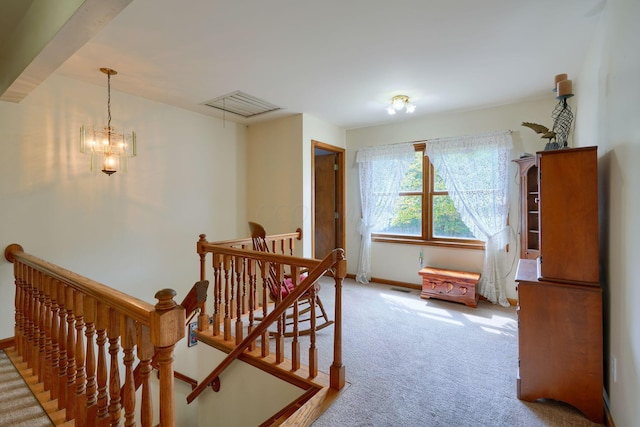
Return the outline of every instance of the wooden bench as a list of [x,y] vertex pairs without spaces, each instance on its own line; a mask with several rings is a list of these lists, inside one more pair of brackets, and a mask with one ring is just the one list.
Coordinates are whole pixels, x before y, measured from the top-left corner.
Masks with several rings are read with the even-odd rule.
[[477,307],[479,296],[476,291],[476,286],[480,277],[479,273],[450,270],[431,267],[425,267],[418,272],[422,277],[423,282],[422,287],[421,298],[427,299],[434,298],[463,303],[471,307]]

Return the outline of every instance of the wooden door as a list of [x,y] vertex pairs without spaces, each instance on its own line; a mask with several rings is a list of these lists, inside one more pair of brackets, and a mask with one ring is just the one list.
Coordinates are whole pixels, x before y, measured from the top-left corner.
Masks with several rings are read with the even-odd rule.
[[329,153],[315,156],[314,174],[315,178],[315,222],[314,257],[318,259],[324,258],[327,254],[337,247],[337,221],[336,198],[336,153]]

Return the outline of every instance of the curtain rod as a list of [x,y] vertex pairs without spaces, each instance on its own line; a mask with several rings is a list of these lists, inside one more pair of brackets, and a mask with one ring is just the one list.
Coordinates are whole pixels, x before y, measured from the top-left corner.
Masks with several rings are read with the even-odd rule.
[[513,131],[510,129],[506,129],[508,130],[503,130],[490,132],[479,134],[471,134],[458,136],[444,137],[428,139],[425,141],[430,142],[435,142],[452,139],[476,138],[488,137],[492,136],[512,134]]
[[376,149],[380,149],[386,147],[390,147],[407,144],[411,144],[432,142],[436,142],[451,139],[472,138],[476,138],[493,136],[505,134],[511,134],[514,132],[510,129],[506,129],[508,130],[503,130],[490,132],[479,134],[456,136],[447,137],[431,138],[402,142],[379,145],[361,147],[357,150]]

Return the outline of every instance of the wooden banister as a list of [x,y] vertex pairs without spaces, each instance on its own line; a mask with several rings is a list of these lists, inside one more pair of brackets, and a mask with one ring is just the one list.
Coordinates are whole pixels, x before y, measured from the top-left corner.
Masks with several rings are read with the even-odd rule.
[[[265,240],[268,242],[276,242],[285,241],[293,239],[301,241],[303,236],[301,228],[297,228],[295,232],[270,235],[265,236]],[[251,236],[246,238],[234,239],[221,241],[217,241],[214,243],[209,243],[218,246],[223,246],[242,247],[251,248],[253,244]],[[206,234],[201,234],[198,244],[198,253],[202,253],[207,251],[201,251],[200,243],[209,244],[206,240]]]
[[[221,373],[248,348],[256,340],[266,331],[268,327],[279,319],[284,313],[300,296],[311,288],[317,281],[329,268],[337,263],[344,260],[344,255],[342,249],[335,249],[317,265],[310,270],[308,276],[278,305],[251,331],[233,351],[229,353],[221,363],[202,381],[198,385],[187,397],[187,402],[190,403],[211,383],[218,378]],[[283,256],[270,254],[266,254],[265,259],[277,260],[283,258]],[[265,255],[263,252],[252,251],[261,256]],[[284,257],[286,261],[292,262],[291,257]],[[305,262],[301,257],[298,262]],[[233,253],[233,247],[228,250]]]
[[[154,423],[150,380],[151,364],[155,354],[159,372],[159,426],[164,427],[175,426],[173,355],[175,344],[185,336],[185,310],[174,301],[175,291],[167,289],[156,292],[158,302],[155,306],[29,254],[19,244],[11,244],[4,251],[5,258],[14,265],[16,291],[15,308],[15,350],[33,371],[53,399],[57,399],[59,409],[65,409],[66,419],[81,427],[88,425],[133,425],[138,414],[142,427],[151,427]],[[136,403],[134,367],[136,357],[140,361],[141,403]],[[124,366],[124,386],[120,387],[120,361]]]
[[319,261],[314,259],[298,257],[288,255],[284,255],[276,253],[271,253],[260,251],[256,251],[252,249],[240,249],[232,246],[224,247],[224,251],[219,248],[223,245],[218,245],[217,242],[213,243],[208,243],[202,245],[202,248],[207,252],[213,252],[241,257],[249,257],[277,264],[282,264],[293,265],[299,267],[303,267],[311,269],[317,265]]
[[11,244],[5,250],[5,259],[12,263],[16,260],[25,266],[33,268],[51,278],[61,282],[97,300],[102,301],[115,310],[126,315],[136,321],[149,322],[149,312],[155,311],[153,305],[76,273],[26,253],[20,245],[16,244]]
[[180,305],[185,309],[186,323],[187,325],[197,310],[201,312],[204,311],[204,305],[206,301],[206,294],[209,284],[210,283],[206,280],[196,282],[187,294]]

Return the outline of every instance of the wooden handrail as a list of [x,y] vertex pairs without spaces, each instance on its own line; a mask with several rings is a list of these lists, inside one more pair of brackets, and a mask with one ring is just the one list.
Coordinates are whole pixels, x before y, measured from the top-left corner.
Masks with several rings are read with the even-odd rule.
[[5,259],[13,264],[16,260],[27,266],[34,268],[52,278],[62,282],[85,294],[99,301],[103,301],[111,307],[137,321],[149,323],[150,313],[155,310],[153,305],[95,281],[24,252],[23,248],[18,244],[10,244],[5,250]]
[[220,254],[237,256],[240,257],[258,259],[265,262],[270,262],[278,264],[286,264],[298,267],[311,269],[316,267],[320,261],[315,259],[298,257],[273,253],[269,253],[260,251],[256,251],[252,249],[243,249],[227,246],[221,246],[216,243],[208,243],[202,246],[206,252],[215,252]]
[[[201,234],[200,237],[201,241],[211,245],[221,246],[248,247],[252,247],[253,243],[252,237],[212,242],[206,242],[205,237],[206,239],[206,234]],[[291,233],[284,233],[280,234],[268,235],[264,238],[268,242],[279,241],[291,239],[294,239],[299,241],[302,240],[302,228],[297,228],[295,232]]]
[[180,304],[185,310],[186,321],[185,324],[188,324],[197,310],[203,311],[204,305],[206,302],[206,294],[209,284],[208,280],[203,280],[195,283]]
[[[187,397],[187,402],[190,403],[201,394],[208,385],[216,380],[222,372],[248,348],[275,322],[282,316],[289,307],[293,305],[302,294],[308,291],[327,270],[338,262],[344,260],[344,252],[341,248],[334,250],[318,263],[317,261],[274,254],[267,254],[263,252],[242,250],[237,250],[233,248],[225,248],[225,252],[246,256],[248,252],[253,252],[257,258],[272,262],[286,262],[292,265],[296,263],[311,268],[307,277],[295,287],[293,291],[264,318],[225,358]],[[211,250],[216,245],[210,245]]]
[[[150,377],[152,358],[159,371],[159,426],[164,427],[176,426],[175,416],[173,355],[175,344],[185,336],[185,310],[174,301],[176,294],[173,289],[163,289],[154,294],[158,302],[153,305],[24,252],[20,245],[12,244],[5,249],[4,257],[13,264],[16,289],[15,308],[15,349],[42,383],[45,391],[49,391],[52,400],[57,400],[58,409],[65,409],[66,419],[81,427],[98,420],[99,425],[119,425],[124,420],[124,425],[132,425],[137,417],[143,427],[150,427],[153,423]],[[134,366],[136,358],[140,361],[141,403],[136,404]],[[124,384],[121,389],[120,354],[124,368]]]

